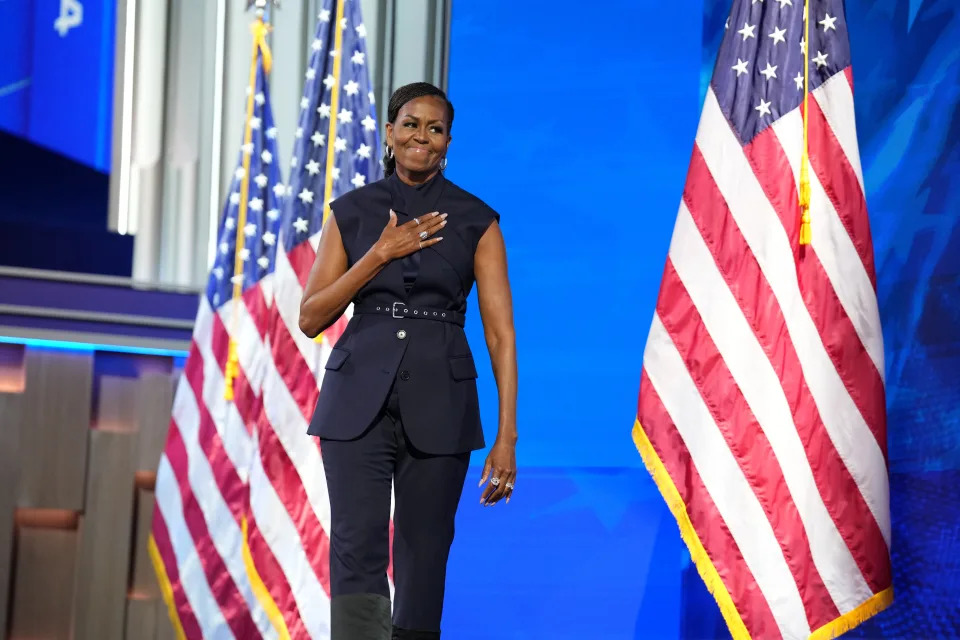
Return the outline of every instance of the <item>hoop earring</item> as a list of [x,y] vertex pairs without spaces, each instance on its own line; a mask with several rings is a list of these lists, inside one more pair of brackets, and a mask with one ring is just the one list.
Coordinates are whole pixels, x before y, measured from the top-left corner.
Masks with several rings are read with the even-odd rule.
[[387,145],[386,146],[387,151],[386,152],[388,159],[392,159],[394,156],[393,148],[391,146]]
[[444,156],[441,161],[439,167],[440,171],[444,171],[446,169],[448,161],[446,156]]

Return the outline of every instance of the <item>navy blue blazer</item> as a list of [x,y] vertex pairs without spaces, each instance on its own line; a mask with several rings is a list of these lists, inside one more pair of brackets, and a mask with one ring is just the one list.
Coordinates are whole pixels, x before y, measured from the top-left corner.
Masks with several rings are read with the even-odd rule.
[[474,284],[474,256],[480,238],[499,215],[485,203],[439,174],[420,188],[409,187],[394,175],[349,192],[331,204],[350,266],[364,256],[381,235],[393,208],[401,225],[416,216],[435,211],[448,214],[447,225],[436,234],[445,239],[406,258],[391,261],[355,295],[354,314],[328,358],[317,404],[308,432],[323,439],[348,440],[359,436],[374,422],[395,382],[404,428],[413,446],[426,454],[455,454],[485,447],[479,411],[474,360],[462,326],[468,296]]

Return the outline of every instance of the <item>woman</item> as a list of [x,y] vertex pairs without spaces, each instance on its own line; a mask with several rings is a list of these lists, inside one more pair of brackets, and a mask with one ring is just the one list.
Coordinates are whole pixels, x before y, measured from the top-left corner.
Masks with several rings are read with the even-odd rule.
[[479,414],[474,361],[463,330],[467,297],[475,281],[485,334],[499,393],[499,430],[480,479],[482,505],[492,505],[513,495],[515,476],[517,366],[511,300],[504,243],[495,211],[442,176],[455,110],[442,91],[426,82],[400,87],[389,100],[384,163],[386,178],[343,195],[333,203],[301,303],[300,329],[312,338],[332,324],[352,301],[355,313],[330,355],[309,433],[320,437],[332,514],[331,557],[332,639],[391,638],[391,609],[387,579],[391,482],[395,493],[393,556],[395,595],[392,619],[392,638],[439,638],[447,559],[454,534],[454,520],[472,451],[485,447]]

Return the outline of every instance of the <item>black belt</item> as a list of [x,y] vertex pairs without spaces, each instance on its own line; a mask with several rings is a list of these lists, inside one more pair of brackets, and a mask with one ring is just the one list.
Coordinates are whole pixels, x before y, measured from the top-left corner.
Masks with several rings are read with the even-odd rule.
[[397,319],[411,318],[416,319],[423,319],[453,323],[463,327],[465,319],[464,314],[455,311],[417,306],[398,301],[391,304],[385,304],[365,303],[354,306],[354,314],[376,314],[390,316]]

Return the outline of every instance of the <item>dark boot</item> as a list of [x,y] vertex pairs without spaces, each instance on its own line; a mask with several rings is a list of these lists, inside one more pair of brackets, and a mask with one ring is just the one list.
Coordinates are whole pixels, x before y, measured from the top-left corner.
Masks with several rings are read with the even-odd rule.
[[393,628],[392,640],[440,640],[440,632],[420,631],[403,629],[395,626]]
[[375,594],[349,594],[334,597],[331,602],[331,640],[390,640],[391,628],[391,603],[389,598]]

